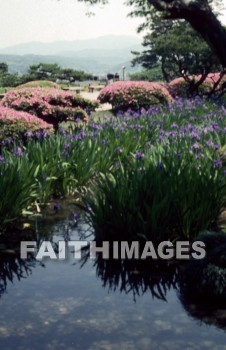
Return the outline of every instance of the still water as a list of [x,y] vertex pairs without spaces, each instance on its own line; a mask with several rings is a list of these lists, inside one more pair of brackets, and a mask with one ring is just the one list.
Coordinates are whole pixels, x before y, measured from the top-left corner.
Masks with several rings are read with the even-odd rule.
[[[88,260],[81,268],[81,263],[77,260],[36,262],[32,261],[24,263],[10,255],[1,255],[0,286],[0,349],[5,350],[67,350],[138,350],[153,349],[192,350],[201,349],[222,350],[226,349],[226,309],[220,309],[209,312],[199,309],[197,305],[189,304],[184,304],[180,301],[179,290],[173,280],[163,279],[159,275],[152,278],[146,274],[144,278],[132,271],[116,271],[111,267],[101,263],[94,265],[94,261]],[[55,241],[62,240],[65,234],[62,222],[54,225],[50,236]],[[70,231],[70,239],[74,240],[78,239],[79,235],[77,228]]]

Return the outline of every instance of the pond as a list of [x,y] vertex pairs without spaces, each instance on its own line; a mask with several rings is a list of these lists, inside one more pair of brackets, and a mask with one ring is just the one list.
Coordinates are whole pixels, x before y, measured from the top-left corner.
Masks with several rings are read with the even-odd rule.
[[[199,306],[181,301],[180,294],[172,273],[169,280],[157,276],[151,281],[151,276],[146,276],[142,279],[140,275],[131,270],[127,275],[113,269],[105,264],[97,263],[89,259],[82,267],[78,260],[54,261],[46,260],[41,262],[33,261],[24,262],[20,261],[12,254],[1,255],[0,297],[0,339],[1,349],[8,350],[14,349],[19,350],[65,350],[79,349],[96,350],[119,350],[156,349],[189,350],[204,349],[219,350],[226,349],[226,309],[202,310]],[[51,236],[54,241],[62,240],[65,235],[65,222],[60,221],[53,225]],[[70,231],[70,239],[78,240],[80,236],[79,230],[75,228]]]

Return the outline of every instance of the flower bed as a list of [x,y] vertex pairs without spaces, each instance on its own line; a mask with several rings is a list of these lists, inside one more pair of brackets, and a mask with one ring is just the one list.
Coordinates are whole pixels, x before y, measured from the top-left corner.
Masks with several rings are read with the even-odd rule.
[[172,102],[172,98],[163,83],[154,83],[139,81],[140,82],[132,81],[128,81],[124,82],[115,82],[109,85],[102,89],[97,99],[102,103],[111,103],[113,110],[126,110],[130,109],[134,110],[138,110],[142,108],[148,109],[152,105],[159,105],[166,104]]
[[[33,140],[21,149],[15,146],[8,151],[3,149],[0,159],[0,169],[6,164],[14,164],[19,156],[20,171],[29,164],[33,166],[30,175],[35,191],[35,201],[41,206],[49,201],[52,196],[60,197],[69,194],[76,194],[83,203],[91,224],[95,229],[95,238],[107,240],[147,239],[157,242],[164,240],[191,239],[203,230],[216,227],[219,215],[226,204],[225,192],[226,188],[226,169],[221,146],[226,145],[226,126],[225,122],[226,112],[224,106],[198,97],[190,100],[177,100],[167,107],[155,106],[139,112],[129,111],[117,115],[117,119],[108,117],[79,126],[71,133],[64,129],[59,133],[43,139],[40,143]],[[5,193],[18,184],[0,177],[0,186],[5,186]],[[0,212],[0,218],[6,215],[10,208],[5,203]],[[18,203],[18,214],[22,212],[19,208],[27,209],[26,205]],[[9,168],[7,174],[18,170]]]

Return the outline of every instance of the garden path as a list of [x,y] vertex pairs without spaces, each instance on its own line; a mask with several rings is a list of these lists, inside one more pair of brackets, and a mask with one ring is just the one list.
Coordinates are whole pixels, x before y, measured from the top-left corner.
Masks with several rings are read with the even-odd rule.
[[[93,100],[97,100],[97,98],[99,94],[99,92],[90,92],[82,91],[80,95],[85,98],[89,99],[93,101]],[[98,111],[107,110],[111,110],[112,108],[112,106],[110,104],[106,103],[105,104],[101,104],[99,108],[95,109]]]

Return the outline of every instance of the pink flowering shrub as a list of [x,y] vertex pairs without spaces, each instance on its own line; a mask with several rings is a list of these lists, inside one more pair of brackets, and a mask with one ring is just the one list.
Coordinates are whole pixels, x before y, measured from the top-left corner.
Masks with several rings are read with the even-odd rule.
[[[173,98],[178,97],[187,97],[189,93],[189,88],[190,84],[181,77],[182,78],[179,78],[175,79],[168,84],[168,89]],[[218,80],[220,76],[220,73],[210,73],[205,80],[198,88],[195,92],[199,94],[199,95],[203,95],[210,92],[213,89],[214,85]],[[218,87],[216,88],[220,88],[225,81],[226,83],[226,75],[221,81]],[[201,77],[199,74],[198,76],[194,76],[195,83],[199,81]]]
[[16,140],[24,140],[29,134],[32,135],[40,131],[51,133],[53,130],[53,126],[40,119],[28,113],[24,112],[20,112],[10,108],[0,106],[0,140],[1,144],[9,139]]
[[152,105],[164,104],[169,103],[173,100],[163,83],[139,81],[119,81],[111,84],[102,89],[97,99],[102,103],[108,103],[112,104],[112,108],[116,110],[125,110],[130,108],[133,110],[137,110],[143,107],[143,108],[148,109]]
[[8,107],[18,110],[22,110],[37,116],[47,122],[53,124],[55,130],[58,129],[59,123],[69,120],[76,120],[78,116],[82,116],[84,121],[87,121],[88,116],[85,112],[81,114],[81,109],[85,110],[86,109],[90,111],[94,110],[98,106],[98,102],[94,102],[69,92],[60,90],[53,88],[24,88],[26,89],[12,90],[8,91],[2,101],[2,105]]

